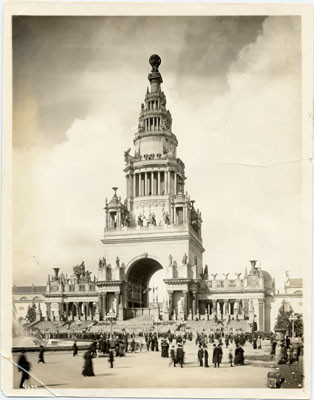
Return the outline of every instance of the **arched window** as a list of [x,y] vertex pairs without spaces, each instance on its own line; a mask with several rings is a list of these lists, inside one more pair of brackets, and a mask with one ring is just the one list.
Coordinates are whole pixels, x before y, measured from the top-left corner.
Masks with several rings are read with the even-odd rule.
[[292,294],[297,295],[301,295],[302,297],[303,293],[301,290],[298,290],[296,291]]
[[37,296],[33,298],[33,301],[40,301],[40,298]]
[[25,297],[21,297],[20,300],[21,301],[27,301],[27,297],[23,296]]

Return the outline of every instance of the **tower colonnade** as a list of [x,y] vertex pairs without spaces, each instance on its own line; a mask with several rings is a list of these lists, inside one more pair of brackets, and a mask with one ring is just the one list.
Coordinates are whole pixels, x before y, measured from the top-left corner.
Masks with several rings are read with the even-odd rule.
[[153,169],[145,169],[145,172],[139,171],[135,172],[131,174],[126,175],[127,185],[127,196],[132,198],[136,197],[155,196],[178,195],[178,181],[183,178],[175,171],[171,170],[161,171],[157,171]]

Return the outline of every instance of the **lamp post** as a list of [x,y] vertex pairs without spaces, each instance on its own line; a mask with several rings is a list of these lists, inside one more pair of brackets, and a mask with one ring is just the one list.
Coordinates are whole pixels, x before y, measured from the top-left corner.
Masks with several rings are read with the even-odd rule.
[[297,319],[298,321],[298,317],[297,315],[293,313],[289,318],[290,321],[292,325],[292,337],[293,339],[295,335],[294,328],[294,324]]
[[110,321],[110,339],[112,339],[113,333],[113,322],[116,318],[116,314],[115,313],[111,311],[112,312],[107,313],[106,318],[106,319]]

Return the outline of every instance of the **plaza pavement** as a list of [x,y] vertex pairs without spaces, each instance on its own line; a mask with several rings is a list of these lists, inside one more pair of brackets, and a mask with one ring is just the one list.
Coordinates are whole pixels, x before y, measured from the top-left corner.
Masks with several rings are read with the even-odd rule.
[[[82,370],[84,362],[83,356],[84,352],[80,351],[78,356],[74,358],[71,352],[45,352],[45,358],[46,364],[37,364],[38,353],[27,353],[27,357],[32,366],[31,373],[52,390],[60,388],[68,389],[73,388],[266,388],[266,381],[267,373],[272,370],[269,363],[254,361],[248,361],[246,366],[238,366],[231,368],[228,362],[228,350],[223,346],[223,361],[220,367],[215,369],[212,364],[212,344],[209,345],[209,368],[199,367],[197,360],[197,347],[194,342],[188,342],[185,346],[185,363],[183,368],[170,366],[170,359],[162,358],[160,352],[147,352],[145,345],[142,352],[133,354],[128,353],[125,357],[115,358],[114,368],[110,369],[107,357],[101,357],[93,359],[95,377],[82,377]],[[269,354],[269,342],[264,342],[262,350],[253,350],[249,343],[244,346],[245,355],[259,354]],[[19,388],[20,373],[14,367],[14,387]],[[28,383],[41,387],[43,386],[32,377]],[[13,361],[17,362],[19,355],[15,353]]]

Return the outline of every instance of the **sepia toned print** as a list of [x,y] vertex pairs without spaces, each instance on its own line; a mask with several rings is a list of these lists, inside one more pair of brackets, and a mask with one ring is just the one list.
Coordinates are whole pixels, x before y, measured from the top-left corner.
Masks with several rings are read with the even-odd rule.
[[304,30],[307,24],[303,11],[273,16],[272,12],[232,15],[188,14],[176,15],[170,5],[159,5],[165,14],[155,16],[156,9],[146,15],[110,15],[116,5],[107,5],[109,11],[93,15],[38,15],[12,14],[12,25],[12,191],[11,203],[12,254],[9,287],[12,327],[2,348],[3,360],[13,373],[7,391],[17,396],[48,396],[55,395],[148,397],[251,397],[278,398],[307,398],[309,394],[310,354],[311,289],[309,278],[311,269],[310,196],[311,141],[305,133],[304,108],[308,104],[303,85],[307,62]]

